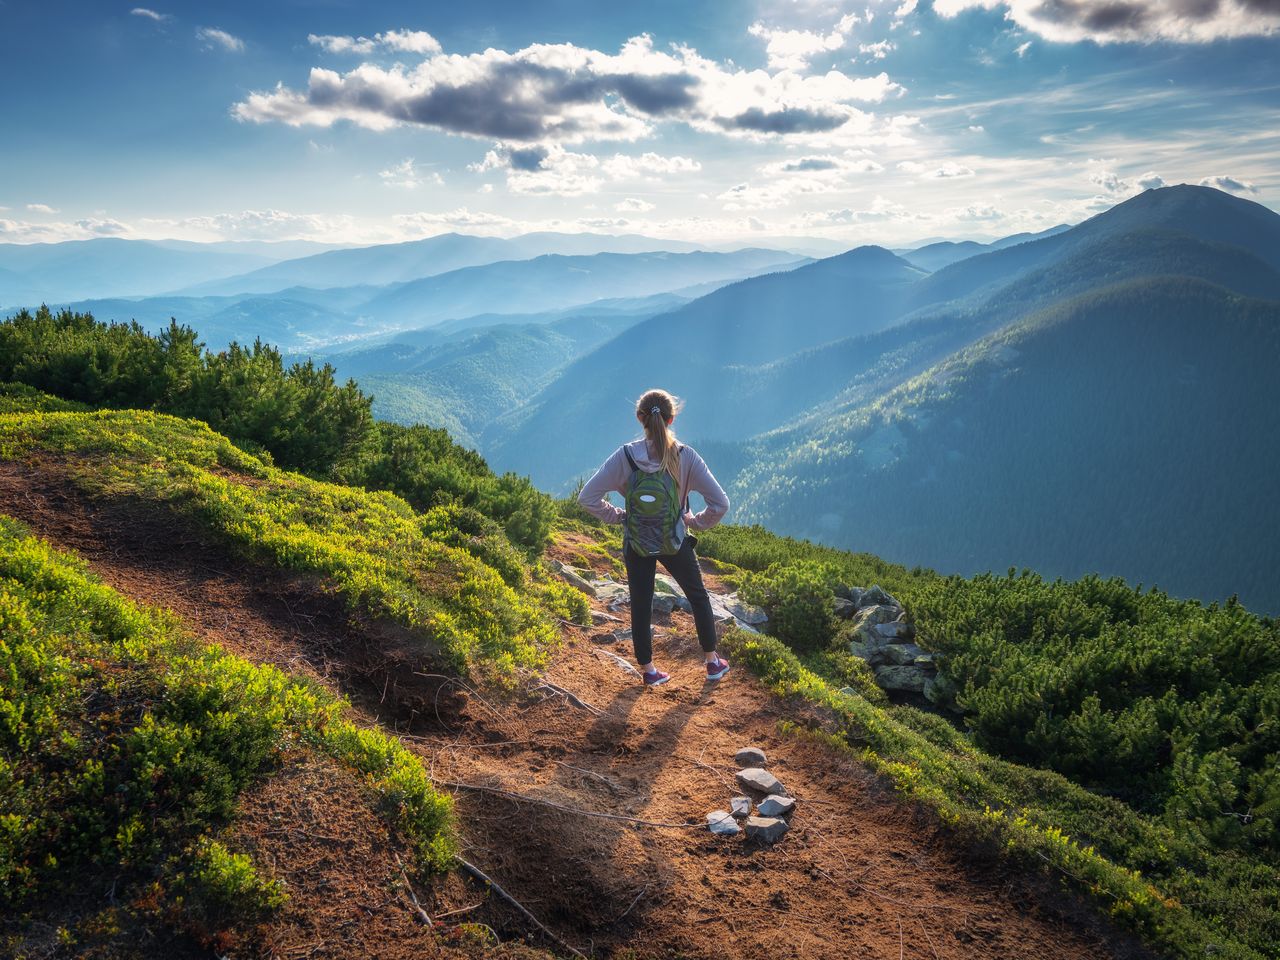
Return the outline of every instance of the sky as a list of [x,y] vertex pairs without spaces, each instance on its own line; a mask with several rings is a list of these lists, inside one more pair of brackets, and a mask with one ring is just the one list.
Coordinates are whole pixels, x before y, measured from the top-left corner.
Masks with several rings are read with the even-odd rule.
[[378,2],[355,0],[232,0],[220,3],[0,0],[0,42],[10,65],[0,95],[7,142],[0,154],[0,243],[100,237],[389,243],[452,231],[508,236],[533,230],[588,231],[743,244],[789,236],[902,245],[936,237],[986,239],[1077,222],[1149,187],[1206,183],[1280,210],[1280,0],[737,0]]

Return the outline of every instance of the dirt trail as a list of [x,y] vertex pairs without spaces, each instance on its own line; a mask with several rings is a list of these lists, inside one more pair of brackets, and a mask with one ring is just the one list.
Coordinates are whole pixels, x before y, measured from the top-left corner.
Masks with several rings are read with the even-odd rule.
[[[455,792],[466,857],[494,878],[567,943],[591,957],[884,958],[1042,960],[1148,956],[1141,948],[1053,884],[955,841],[927,816],[901,803],[859,764],[805,738],[779,734],[778,721],[797,718],[797,708],[774,697],[738,666],[719,684],[706,684],[691,619],[682,613],[656,618],[655,651],[673,681],[648,691],[599,649],[630,657],[628,646],[606,640],[604,627],[571,629],[546,676],[599,711],[581,710],[542,692],[502,700],[421,675],[383,651],[367,625],[349,623],[338,601],[303,580],[246,565],[198,539],[194,530],[152,506],[89,502],[54,471],[0,463],[0,508],[55,544],[79,552],[105,581],[138,601],[172,608],[201,634],[253,660],[318,677],[351,697],[361,711],[392,728],[428,762],[436,780],[472,785]],[[473,788],[488,787],[584,811],[663,822],[699,821],[734,795],[732,754],[744,745],[762,746],[770,768],[799,800],[790,832],[772,849],[712,836],[705,828],[670,829],[593,817]],[[431,913],[468,907],[483,899],[473,886],[453,875],[418,893]],[[514,913],[493,899],[465,915],[513,937],[530,931]],[[329,891],[351,921],[361,912],[340,883]],[[391,924],[406,949],[414,932]],[[400,955],[366,942],[367,955]],[[344,954],[322,947],[315,956]]]

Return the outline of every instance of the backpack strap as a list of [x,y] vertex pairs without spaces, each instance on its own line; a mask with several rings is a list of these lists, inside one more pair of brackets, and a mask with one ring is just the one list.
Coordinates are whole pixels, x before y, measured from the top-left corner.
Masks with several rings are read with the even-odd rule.
[[623,444],[622,449],[633,472],[637,471],[639,469],[635,461],[626,444]]

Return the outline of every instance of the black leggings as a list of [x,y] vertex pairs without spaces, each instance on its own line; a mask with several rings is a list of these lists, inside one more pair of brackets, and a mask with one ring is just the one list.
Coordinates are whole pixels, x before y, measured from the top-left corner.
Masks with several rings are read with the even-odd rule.
[[652,660],[652,641],[651,620],[657,560],[661,562],[684,593],[692,608],[700,645],[704,652],[714,652],[717,644],[716,625],[709,597],[703,582],[695,551],[696,538],[687,534],[679,551],[676,555],[653,557],[639,556],[628,547],[623,551],[630,593],[631,625],[635,656],[639,664],[646,664]]

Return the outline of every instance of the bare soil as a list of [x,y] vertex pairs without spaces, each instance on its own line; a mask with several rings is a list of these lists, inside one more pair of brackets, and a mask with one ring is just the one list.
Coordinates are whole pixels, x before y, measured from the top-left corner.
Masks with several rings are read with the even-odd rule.
[[[822,719],[774,696],[738,666],[720,683],[706,683],[691,618],[679,612],[655,620],[655,649],[672,682],[649,690],[601,650],[629,658],[631,650],[600,627],[569,627],[545,677],[590,706],[578,709],[531,678],[519,694],[502,696],[430,674],[430,666],[408,662],[374,625],[352,620],[336,597],[314,581],[248,563],[206,539],[189,522],[154,505],[89,499],[52,463],[0,463],[0,508],[61,548],[78,551],[104,581],[137,601],[174,609],[195,632],[252,660],[313,677],[350,697],[368,724],[381,723],[421,755],[442,788],[455,792],[464,856],[505,888],[564,943],[590,957],[886,958],[1039,960],[1147,957],[1146,950],[1051,878],[1024,871],[953,836],[925,812],[905,804],[859,763],[808,738],[780,733],[779,720],[816,724]],[[351,783],[317,760],[286,768],[244,797],[238,837],[301,894],[274,921],[239,944],[237,955],[406,957],[438,954],[440,941],[413,917],[394,863],[402,848]],[[788,834],[772,848],[712,835],[701,824],[735,795],[733,753],[746,744],[764,748],[773,771],[799,800]],[[413,884],[428,914],[487,925],[502,935],[565,953],[501,901],[457,873]],[[550,552],[581,563],[581,544],[566,543]]]

